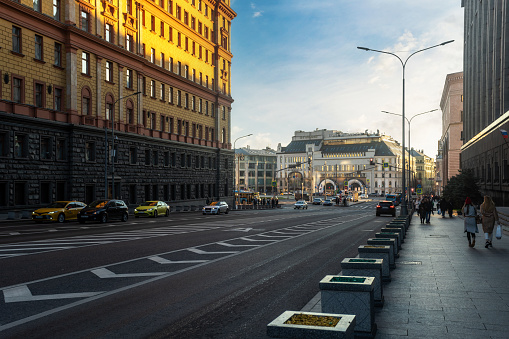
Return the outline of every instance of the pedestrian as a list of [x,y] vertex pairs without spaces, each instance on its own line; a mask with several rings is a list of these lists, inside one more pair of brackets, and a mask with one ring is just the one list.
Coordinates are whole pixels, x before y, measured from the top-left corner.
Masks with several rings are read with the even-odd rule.
[[447,207],[448,213],[450,218],[454,217],[453,216],[453,206],[451,202],[448,202]]
[[434,209],[434,205],[432,200],[428,199],[427,198],[426,211],[426,223],[429,224],[430,224],[430,218],[431,214],[434,214],[433,209]]
[[440,201],[439,203],[440,207],[441,213],[440,212],[438,213],[442,215],[442,218],[445,218],[445,214],[448,208],[448,204],[449,205],[444,196]]
[[437,206],[436,204],[437,208],[437,214],[440,215],[441,213],[441,199],[437,201]]
[[417,200],[416,198],[415,205],[415,209],[417,213],[417,215],[419,215],[419,211],[421,200],[419,197]]
[[480,210],[482,218],[482,227],[485,234],[486,243],[485,244],[485,248],[492,247],[493,229],[494,231],[495,222],[499,222],[498,214],[494,203],[491,197],[486,195],[484,198],[484,202],[480,205]]
[[475,247],[475,234],[479,232],[476,221],[477,211],[469,197],[467,197],[464,204],[462,208],[462,212],[464,216],[464,230],[467,234],[467,238],[469,243],[469,247]]
[[418,209],[418,214],[420,218],[421,224],[425,223],[426,213],[425,209],[426,209],[425,203],[425,199],[420,201]]

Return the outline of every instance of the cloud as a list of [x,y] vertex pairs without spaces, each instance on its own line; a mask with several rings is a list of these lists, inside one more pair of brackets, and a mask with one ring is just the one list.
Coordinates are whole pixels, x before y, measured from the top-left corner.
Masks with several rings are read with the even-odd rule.
[[255,11],[252,16],[253,18],[260,17],[262,16],[263,12],[264,11]]

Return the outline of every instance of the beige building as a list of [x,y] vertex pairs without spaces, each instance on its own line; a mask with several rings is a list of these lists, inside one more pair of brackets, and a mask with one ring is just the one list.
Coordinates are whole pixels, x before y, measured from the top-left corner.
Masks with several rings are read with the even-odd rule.
[[463,144],[463,72],[448,74],[446,78],[441,100],[440,105],[442,112],[442,136],[439,142],[439,158],[438,162],[440,163],[437,173],[437,183],[441,192],[450,178],[458,174],[460,169],[460,159],[461,147]]

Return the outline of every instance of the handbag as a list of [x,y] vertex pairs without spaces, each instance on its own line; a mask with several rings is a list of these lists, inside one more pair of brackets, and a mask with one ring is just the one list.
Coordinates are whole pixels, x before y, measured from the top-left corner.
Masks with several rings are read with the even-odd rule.
[[496,229],[496,233],[495,235],[497,239],[501,239],[502,237],[502,231],[501,226],[499,223]]
[[482,219],[481,215],[477,215],[475,216],[476,224],[480,224],[482,223]]

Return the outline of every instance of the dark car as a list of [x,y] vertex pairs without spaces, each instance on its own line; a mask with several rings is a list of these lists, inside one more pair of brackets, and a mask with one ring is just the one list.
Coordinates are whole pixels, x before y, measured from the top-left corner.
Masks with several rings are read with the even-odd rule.
[[376,207],[376,216],[380,216],[382,214],[389,214],[393,216],[394,218],[396,215],[396,209],[394,203],[391,201],[380,201]]
[[80,212],[77,217],[79,223],[84,223],[87,221],[100,221],[101,223],[105,223],[113,219],[117,219],[126,222],[128,219],[128,208],[124,201],[120,200],[110,199],[106,199],[102,200],[97,200],[89,204],[84,208]]

